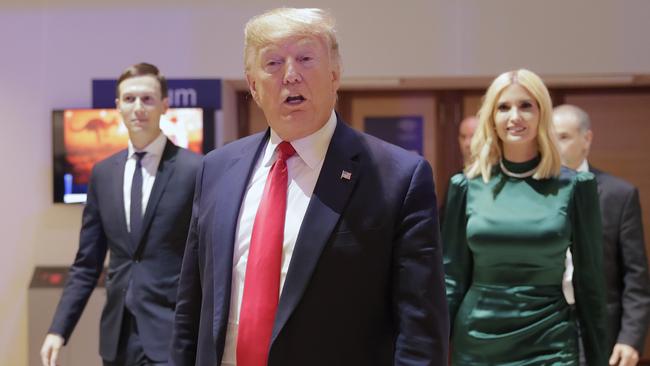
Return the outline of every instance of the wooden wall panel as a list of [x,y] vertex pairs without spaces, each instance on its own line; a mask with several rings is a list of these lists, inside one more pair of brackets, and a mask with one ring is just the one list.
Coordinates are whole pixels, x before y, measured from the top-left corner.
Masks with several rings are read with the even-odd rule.
[[463,97],[463,118],[473,115],[476,115],[481,105],[482,99],[482,95],[470,94]]
[[[371,95],[363,96],[359,95],[353,96],[350,102],[351,115],[351,119],[350,123],[353,128],[363,131],[365,117],[394,117],[419,115],[423,117],[424,123],[424,156],[430,163],[435,173],[438,169],[438,153],[436,149],[437,134],[436,123],[436,99],[432,92],[430,95]],[[443,197],[440,183],[436,180],[436,193],[438,197]]]

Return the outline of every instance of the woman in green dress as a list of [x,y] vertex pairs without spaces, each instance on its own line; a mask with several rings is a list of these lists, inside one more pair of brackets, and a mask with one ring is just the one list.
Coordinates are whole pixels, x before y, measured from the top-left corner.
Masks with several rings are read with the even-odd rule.
[[[604,282],[602,272],[602,243],[596,181],[590,173],[576,173],[561,167],[560,158],[553,139],[551,117],[552,107],[549,92],[538,75],[522,69],[505,73],[496,78],[487,91],[479,113],[479,125],[472,141],[472,162],[463,173],[452,177],[446,204],[445,219],[442,230],[447,291],[451,325],[452,365],[578,365],[578,333],[575,320],[579,321],[587,361],[590,366],[606,365]],[[568,247],[572,251],[574,266],[575,310],[569,306],[564,298],[561,285]]]

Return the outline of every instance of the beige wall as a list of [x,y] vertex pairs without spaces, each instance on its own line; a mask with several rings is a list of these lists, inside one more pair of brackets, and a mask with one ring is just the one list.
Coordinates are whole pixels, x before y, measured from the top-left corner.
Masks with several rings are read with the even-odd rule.
[[[0,267],[0,365],[25,365],[27,358],[26,329],[27,288],[34,265],[67,265],[72,261],[77,244],[81,207],[51,205],[51,133],[50,110],[54,108],[85,107],[91,104],[90,83],[91,78],[114,77],[127,65],[142,60],[154,61],[169,77],[202,77],[241,78],[242,30],[245,19],[263,10],[287,2],[234,0],[177,2],[136,0],[88,1],[4,0],[0,3],[0,154],[2,161],[0,228],[2,234]],[[650,27],[643,17],[650,13],[650,2],[640,0],[615,3],[583,0],[571,1],[522,2],[515,0],[412,0],[403,4],[385,0],[361,1],[326,0],[318,2],[294,1],[295,6],[319,6],[331,9],[337,18],[346,78],[379,78],[492,75],[511,68],[525,66],[544,74],[609,73],[650,73],[650,48],[644,46]]]

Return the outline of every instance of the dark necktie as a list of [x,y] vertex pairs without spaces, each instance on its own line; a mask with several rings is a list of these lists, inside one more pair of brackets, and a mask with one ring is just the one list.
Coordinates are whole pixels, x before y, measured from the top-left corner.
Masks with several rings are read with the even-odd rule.
[[136,160],[136,164],[132,180],[131,187],[130,212],[130,233],[132,244],[137,247],[141,232],[142,226],[142,189],[143,185],[142,166],[142,159],[147,152],[135,152],[134,156]]
[[288,182],[288,174],[286,161],[296,152],[288,142],[281,142],[277,150],[277,159],[271,168],[266,181],[263,195],[255,217],[248,255],[238,331],[236,356],[238,366],[266,366],[275,315],[279,299],[280,277]]

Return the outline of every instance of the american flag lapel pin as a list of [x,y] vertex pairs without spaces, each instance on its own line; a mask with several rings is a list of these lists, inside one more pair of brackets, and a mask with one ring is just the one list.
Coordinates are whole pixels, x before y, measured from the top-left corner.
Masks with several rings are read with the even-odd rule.
[[340,177],[341,179],[350,180],[351,178],[351,172],[349,172],[345,170],[343,170]]

